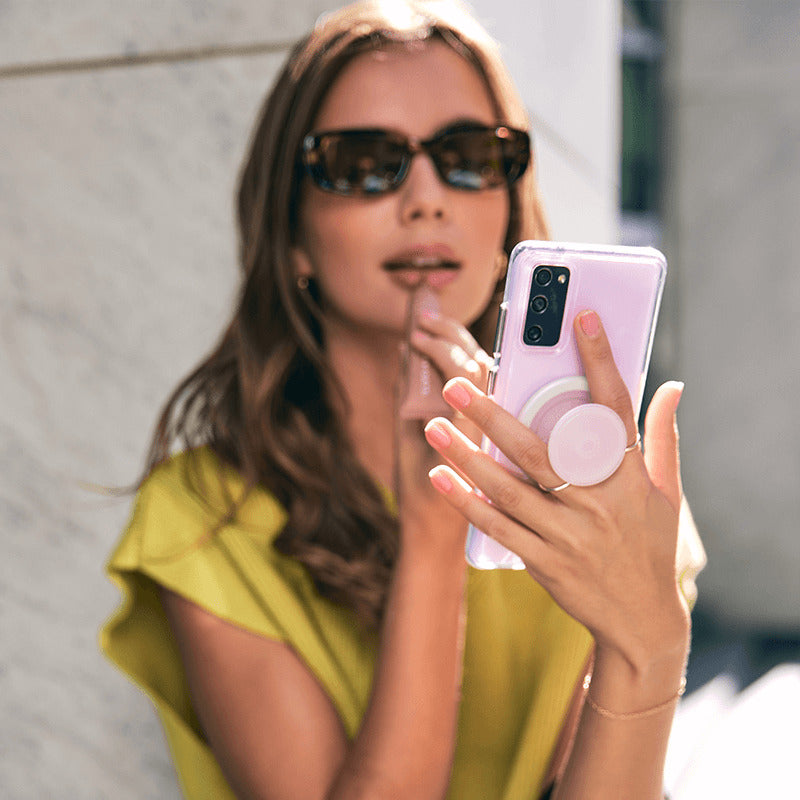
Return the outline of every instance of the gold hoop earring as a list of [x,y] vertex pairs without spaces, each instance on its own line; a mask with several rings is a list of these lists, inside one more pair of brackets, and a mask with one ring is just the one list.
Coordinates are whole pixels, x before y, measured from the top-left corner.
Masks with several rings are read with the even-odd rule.
[[498,281],[504,278],[506,274],[508,263],[508,255],[502,250],[497,253],[495,260],[495,272]]
[[297,279],[297,286],[300,291],[304,291],[308,289],[309,284],[309,280],[308,276],[300,275]]

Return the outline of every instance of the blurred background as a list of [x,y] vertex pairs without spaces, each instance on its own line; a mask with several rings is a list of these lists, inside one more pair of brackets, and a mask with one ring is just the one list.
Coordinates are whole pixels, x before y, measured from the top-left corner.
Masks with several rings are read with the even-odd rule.
[[[256,111],[290,45],[335,3],[322,0],[169,0],[52,2],[48,0],[0,1],[0,709],[0,796],[10,798],[177,798],[179,794],[161,732],[149,702],[103,659],[96,646],[97,630],[119,599],[101,570],[129,513],[129,500],[99,496],[90,485],[125,485],[136,479],[157,410],[171,387],[213,342],[228,314],[237,279],[233,187]],[[684,485],[710,560],[700,577],[688,694],[678,710],[666,775],[674,799],[798,796],[793,771],[800,746],[800,430],[795,414],[800,388],[800,7],[798,0],[526,0],[473,0],[473,8],[500,43],[532,116],[538,171],[555,239],[652,244],[664,250],[671,266],[654,353],[652,382],[675,377],[687,382],[680,413]]]

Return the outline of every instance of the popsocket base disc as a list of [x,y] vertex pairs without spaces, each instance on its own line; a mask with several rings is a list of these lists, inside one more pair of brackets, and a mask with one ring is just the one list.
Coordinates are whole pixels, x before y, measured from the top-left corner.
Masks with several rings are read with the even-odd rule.
[[554,427],[562,416],[571,410],[591,401],[587,379],[582,376],[574,376],[556,380],[540,388],[526,403],[518,416],[519,420],[533,431],[546,444]]
[[616,471],[624,458],[627,441],[626,429],[619,415],[607,406],[591,403],[586,403],[570,410],[557,421],[550,434],[548,444],[548,455],[552,468],[564,481],[576,486],[590,486],[604,481]]

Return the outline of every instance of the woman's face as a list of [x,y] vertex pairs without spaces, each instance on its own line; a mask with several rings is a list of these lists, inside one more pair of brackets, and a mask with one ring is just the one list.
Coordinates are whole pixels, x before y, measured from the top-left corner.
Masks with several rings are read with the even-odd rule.
[[[398,190],[381,196],[349,197],[324,192],[306,178],[301,197],[299,243],[294,252],[296,274],[312,276],[320,287],[329,335],[337,325],[369,334],[386,333],[399,334],[403,329],[410,287],[425,279],[438,294],[443,312],[468,326],[485,310],[498,277],[498,258],[507,232],[510,200],[507,187],[471,192],[452,188],[442,181],[427,154],[421,152],[413,158],[408,175]],[[424,140],[452,124],[466,121],[492,125],[498,122],[487,88],[475,68],[442,42],[434,40],[410,49],[399,46],[358,56],[346,66],[327,94],[314,124],[315,132],[357,128],[385,128]]]

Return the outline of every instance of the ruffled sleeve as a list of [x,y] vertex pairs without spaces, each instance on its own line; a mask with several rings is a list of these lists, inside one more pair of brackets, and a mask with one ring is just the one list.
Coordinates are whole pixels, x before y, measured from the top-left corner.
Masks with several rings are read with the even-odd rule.
[[242,500],[243,485],[233,470],[225,470],[211,453],[205,450],[177,456],[155,469],[139,490],[128,525],[107,566],[108,574],[121,590],[122,604],[100,633],[100,646],[107,656],[151,697],[162,720],[185,795],[192,798],[221,798],[234,797],[204,739],[192,702],[177,646],[160,601],[159,585],[167,588],[224,620],[265,637],[287,643],[302,658],[327,691],[349,734],[355,732],[360,722],[371,681],[374,653],[370,643],[361,639],[348,611],[321,598],[303,566],[273,550],[272,543],[287,521],[286,511],[268,492],[254,489],[239,505],[234,523],[224,521],[232,501]]

